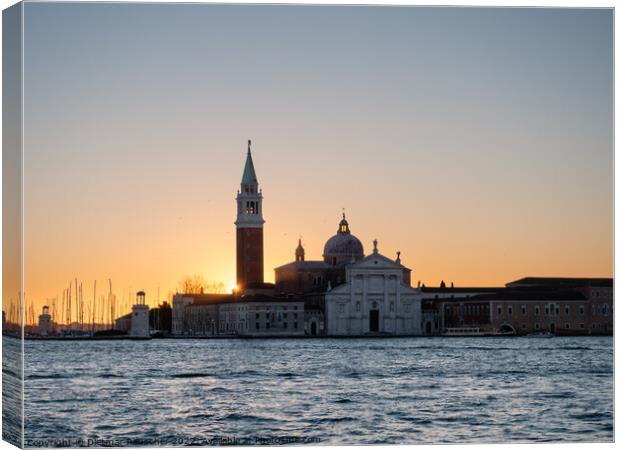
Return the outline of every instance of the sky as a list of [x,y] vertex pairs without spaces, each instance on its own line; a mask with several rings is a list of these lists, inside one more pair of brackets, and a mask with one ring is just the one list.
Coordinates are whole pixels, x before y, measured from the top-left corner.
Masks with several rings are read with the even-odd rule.
[[394,258],[399,250],[404,264],[412,269],[412,284],[438,285],[441,280],[460,286],[496,286],[524,276],[613,276],[612,10],[606,9],[553,9],[149,4],[96,4],[26,3],[24,15],[24,238],[26,295],[38,308],[67,287],[76,276],[90,297],[95,279],[104,293],[109,278],[119,299],[143,288],[151,305],[175,290],[183,276],[199,274],[209,281],[235,285],[235,196],[243,171],[247,139],[253,139],[253,158],[264,199],[265,280],[274,281],[273,268],[293,260],[298,237],[302,237],[308,259],[320,259],[325,241],[335,233],[344,207],[352,230],[369,253],[375,237],[381,253]]

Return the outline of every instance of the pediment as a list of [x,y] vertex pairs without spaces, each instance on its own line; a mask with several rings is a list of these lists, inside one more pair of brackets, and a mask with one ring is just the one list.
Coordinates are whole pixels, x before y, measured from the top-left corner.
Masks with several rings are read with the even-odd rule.
[[404,266],[389,258],[379,253],[372,253],[364,258],[364,259],[350,266],[352,270],[353,269],[399,269],[403,270]]

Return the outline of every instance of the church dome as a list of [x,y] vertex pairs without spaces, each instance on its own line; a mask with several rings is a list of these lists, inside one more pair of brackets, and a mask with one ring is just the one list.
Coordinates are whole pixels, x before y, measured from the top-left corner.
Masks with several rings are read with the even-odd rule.
[[351,234],[348,223],[343,212],[343,218],[339,225],[338,232],[327,241],[324,247],[323,257],[325,262],[335,265],[344,262],[349,262],[363,258],[364,254],[362,244],[358,238]]

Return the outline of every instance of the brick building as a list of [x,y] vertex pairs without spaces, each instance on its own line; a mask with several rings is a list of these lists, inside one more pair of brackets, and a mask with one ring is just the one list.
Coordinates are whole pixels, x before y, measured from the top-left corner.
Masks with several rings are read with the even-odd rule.
[[613,334],[613,279],[597,278],[524,278],[508,283],[505,287],[493,288],[456,288],[452,287],[422,288],[424,326],[425,334],[446,334],[451,330],[464,328],[477,329],[482,333],[508,333],[520,335],[544,332],[560,335],[605,334]]

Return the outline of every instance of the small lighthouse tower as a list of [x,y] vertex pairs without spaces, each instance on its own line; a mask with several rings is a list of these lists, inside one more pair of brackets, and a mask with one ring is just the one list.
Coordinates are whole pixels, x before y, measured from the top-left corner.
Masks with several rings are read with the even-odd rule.
[[49,306],[43,306],[42,313],[39,317],[39,335],[46,336],[52,333],[52,321],[51,316],[49,313]]
[[136,337],[149,337],[149,308],[145,301],[145,292],[140,290],[137,294],[136,304],[133,305],[132,310],[131,322],[130,335]]

